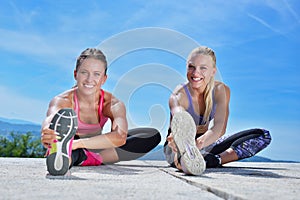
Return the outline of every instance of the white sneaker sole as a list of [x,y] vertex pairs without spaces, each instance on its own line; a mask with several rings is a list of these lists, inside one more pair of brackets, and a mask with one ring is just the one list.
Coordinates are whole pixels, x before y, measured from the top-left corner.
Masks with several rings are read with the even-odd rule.
[[206,169],[206,165],[205,161],[196,145],[195,139],[196,133],[196,127],[195,123],[193,119],[189,113],[185,111],[180,111],[182,112],[174,113],[171,124],[171,128],[174,140],[178,148],[179,152],[181,156],[180,163],[182,167],[183,172],[187,174],[195,175],[199,175],[203,173]]

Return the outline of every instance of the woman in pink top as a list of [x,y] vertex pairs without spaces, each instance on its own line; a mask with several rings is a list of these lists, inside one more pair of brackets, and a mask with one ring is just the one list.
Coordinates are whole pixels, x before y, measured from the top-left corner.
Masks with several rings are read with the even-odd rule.
[[[107,63],[105,55],[99,50],[95,48],[88,48],[78,57],[74,73],[74,77],[77,82],[75,87],[56,96],[50,102],[46,118],[42,124],[41,137],[42,144],[48,149],[46,162],[48,171],[51,175],[63,175],[67,172],[69,168],[75,165],[88,166],[96,166],[102,163],[114,163],[120,161],[136,159],[144,155],[158,145],[161,139],[160,134],[156,129],[150,128],[141,128],[129,130],[126,117],[126,109],[123,103],[110,93],[101,89],[107,78]],[[102,128],[109,118],[111,121],[111,131],[102,135]]]

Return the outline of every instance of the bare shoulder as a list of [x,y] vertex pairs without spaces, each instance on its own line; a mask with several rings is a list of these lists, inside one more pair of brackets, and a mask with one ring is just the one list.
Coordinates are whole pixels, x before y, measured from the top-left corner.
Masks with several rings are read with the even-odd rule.
[[108,106],[110,107],[115,105],[119,103],[124,103],[121,101],[117,98],[111,93],[106,91],[104,91],[104,106]]
[[117,98],[112,94],[110,92],[104,91],[104,109],[103,111],[106,116],[112,116],[113,113],[118,112],[125,112],[125,106],[123,102]]
[[171,98],[177,97],[175,98],[179,99],[182,98],[185,94],[184,86],[182,85],[177,85],[175,89],[173,91],[170,97]]
[[219,81],[215,81],[215,85],[214,87],[215,91],[215,95],[217,99],[220,98],[224,97],[224,95],[227,97],[225,98],[229,100],[230,98],[230,88],[224,83]]
[[74,93],[74,89],[70,89],[72,90],[68,90],[60,94],[59,94],[52,99],[50,103],[50,106],[53,106],[59,108],[57,109],[69,107],[72,108],[72,101],[73,97],[72,99]]
[[111,104],[112,98],[113,97],[111,93],[106,91],[104,91],[104,107],[106,107],[106,106]]
[[184,90],[183,86],[181,83],[179,86],[178,84],[174,90],[173,89],[173,94],[178,94],[183,92]]
[[176,87],[171,94],[169,100],[170,105],[172,102],[173,102],[178,100],[180,95],[182,92],[183,86],[181,85],[177,85]]
[[230,88],[224,83],[219,81],[215,81],[215,87],[214,87],[216,91],[224,91],[225,90],[227,92],[231,91],[230,90]]
[[170,96],[169,101],[169,105],[172,109],[172,107],[180,106],[186,108],[187,108],[188,104],[187,97],[184,87],[181,83],[180,85],[179,85],[175,88]]
[[73,89],[64,92],[56,96],[50,101],[49,106],[47,112],[47,116],[49,116],[53,115],[59,110],[63,108],[73,108],[72,106],[73,104],[72,99],[74,90]]

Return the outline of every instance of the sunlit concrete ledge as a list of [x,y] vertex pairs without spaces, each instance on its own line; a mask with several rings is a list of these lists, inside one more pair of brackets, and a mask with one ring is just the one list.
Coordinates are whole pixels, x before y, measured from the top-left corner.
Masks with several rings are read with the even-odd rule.
[[187,176],[168,166],[165,161],[142,160],[123,162],[112,165],[103,165],[99,167],[76,167],[72,168],[67,176],[61,177],[56,177],[48,176],[46,170],[45,159],[15,158],[0,158],[0,189],[1,194],[0,199],[92,199],[167,199],[240,199],[300,199],[300,163],[272,163],[238,162],[225,165],[223,168],[212,169],[208,169],[200,176]]

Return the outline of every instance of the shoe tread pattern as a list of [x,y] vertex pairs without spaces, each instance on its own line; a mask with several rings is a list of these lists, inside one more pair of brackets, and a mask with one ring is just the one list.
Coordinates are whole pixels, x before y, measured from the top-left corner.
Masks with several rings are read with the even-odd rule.
[[205,162],[199,150],[196,145],[195,139],[196,131],[196,127],[195,123],[193,119],[189,113],[185,111],[180,111],[182,112],[174,113],[171,124],[171,128],[174,140],[181,156],[180,163],[184,172],[187,174],[198,175],[202,174],[206,170]]
[[63,175],[68,171],[69,167],[69,143],[76,133],[76,132],[78,125],[77,118],[76,114],[73,109],[67,108],[58,111],[54,116],[50,124],[49,128],[55,131],[55,133],[59,136],[57,140],[58,140],[56,144],[56,152],[49,155],[48,156],[46,160],[47,168],[48,172],[52,175]]

